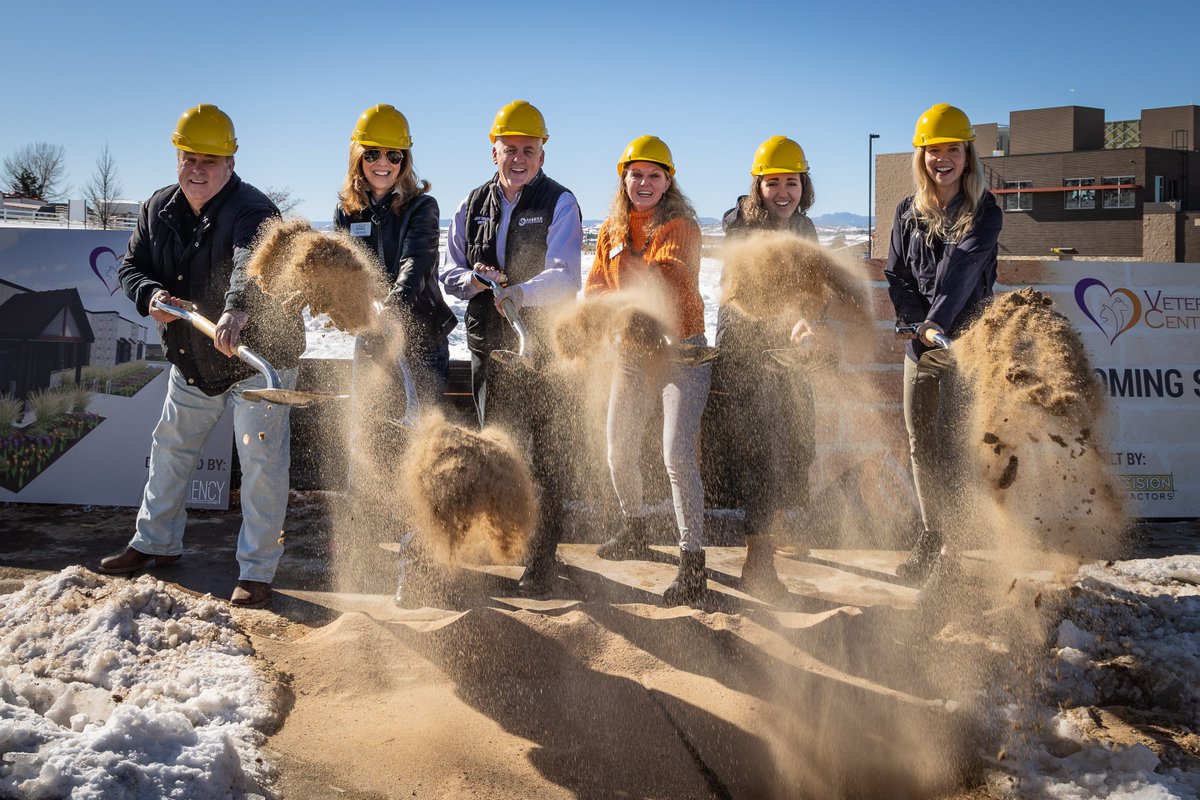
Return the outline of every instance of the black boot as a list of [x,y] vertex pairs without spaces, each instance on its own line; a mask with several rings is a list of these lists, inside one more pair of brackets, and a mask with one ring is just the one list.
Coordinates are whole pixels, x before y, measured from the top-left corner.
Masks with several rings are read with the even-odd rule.
[[942,537],[939,532],[926,530],[922,530],[913,548],[904,562],[896,567],[896,576],[909,585],[918,585],[924,581],[931,571],[936,560],[942,549]]
[[787,596],[788,590],[779,577],[774,562],[775,551],[771,537],[767,535],[748,535],[746,538],[747,548],[746,560],[741,571],[741,589],[749,594],[770,601],[775,601]]
[[674,581],[664,592],[663,596],[665,604],[673,606],[694,604],[702,598],[706,590],[705,555],[704,550],[690,551],[681,549],[679,571]]
[[647,521],[645,516],[635,517],[622,516],[622,527],[615,537],[608,540],[597,547],[596,553],[600,558],[608,560],[644,560],[650,557],[652,552],[648,545]]
[[518,586],[520,594],[529,597],[539,597],[548,594],[558,573],[558,562],[556,556],[557,547],[561,526],[556,525],[545,525],[537,531],[530,544],[526,567],[519,581]]

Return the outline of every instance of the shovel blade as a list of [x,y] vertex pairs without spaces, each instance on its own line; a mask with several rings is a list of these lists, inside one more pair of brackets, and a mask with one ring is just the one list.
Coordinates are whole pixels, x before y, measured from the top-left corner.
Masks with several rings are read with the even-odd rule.
[[264,388],[247,390],[242,393],[245,398],[255,402],[265,402],[273,404],[301,407],[337,400],[347,399],[349,395],[296,390]]

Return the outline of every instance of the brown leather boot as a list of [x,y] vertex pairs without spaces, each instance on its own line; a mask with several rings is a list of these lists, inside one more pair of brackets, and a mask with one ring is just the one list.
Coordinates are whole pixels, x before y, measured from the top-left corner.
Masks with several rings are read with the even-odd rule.
[[746,560],[742,568],[741,577],[742,590],[756,597],[771,601],[779,600],[788,595],[788,589],[778,576],[774,560],[775,553],[772,538],[767,535],[750,535],[746,537],[747,551]]
[[101,559],[98,566],[98,572],[105,574],[128,574],[150,566],[160,566],[178,561],[181,555],[160,555],[143,553],[128,545],[121,551]]
[[265,606],[270,602],[271,592],[271,584],[266,582],[239,580],[231,596],[230,603],[235,606],[245,608],[260,608]]

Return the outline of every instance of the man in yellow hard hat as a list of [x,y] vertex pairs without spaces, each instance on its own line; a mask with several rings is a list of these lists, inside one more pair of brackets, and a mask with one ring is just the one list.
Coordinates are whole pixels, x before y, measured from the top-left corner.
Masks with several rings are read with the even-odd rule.
[[[143,205],[119,272],[123,289],[139,310],[159,323],[164,355],[172,363],[162,416],[153,433],[147,483],[132,539],[123,550],[100,561],[99,571],[119,575],[180,559],[191,478],[202,446],[229,403],[233,405],[234,430],[240,458],[242,524],[238,543],[239,579],[231,597],[233,605],[257,607],[269,602],[271,583],[283,548],[279,534],[285,517],[288,490],[289,418],[287,407],[246,400],[241,392],[267,385],[259,373],[232,356],[242,342],[272,363],[286,387],[294,386],[299,356],[306,346],[303,322],[299,312],[287,312],[260,292],[244,273],[252,241],[262,224],[280,214],[267,195],[241,180],[233,170],[237,143],[231,119],[215,105],[201,104],[182,113],[171,140],[176,149],[177,182],[155,192]],[[195,310],[216,322],[215,342],[185,322],[153,307],[156,301]]]
[[[559,481],[562,470],[549,463],[557,448],[548,441],[557,393],[534,373],[523,374],[521,382],[500,380],[490,353],[497,349],[517,350],[517,338],[499,310],[501,301],[510,299],[537,338],[543,309],[573,299],[580,289],[582,236],[581,213],[574,194],[542,172],[545,155],[543,147],[549,136],[541,111],[525,100],[516,100],[499,109],[490,132],[496,175],[470,193],[458,207],[449,230],[447,263],[440,279],[448,292],[468,302],[465,323],[472,364],[472,388],[480,423],[496,422],[531,436],[534,466],[541,488],[542,520],[531,544],[528,566],[521,580],[522,590],[537,595],[546,589],[552,576],[562,503]],[[493,292],[476,274],[501,286]],[[533,348],[548,353],[548,341]]]

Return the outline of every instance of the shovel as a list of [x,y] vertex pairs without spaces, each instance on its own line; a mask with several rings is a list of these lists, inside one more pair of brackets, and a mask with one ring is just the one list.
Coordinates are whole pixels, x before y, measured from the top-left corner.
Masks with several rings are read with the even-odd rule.
[[[322,402],[345,399],[348,395],[304,391],[284,388],[275,370],[269,362],[257,353],[244,345],[239,344],[234,352],[238,358],[264,376],[267,382],[267,388],[246,390],[242,393],[244,397],[254,402],[265,402],[283,405],[303,407]],[[181,308],[158,301],[153,301],[152,306],[190,324],[196,329],[215,341],[216,335],[215,325],[208,319],[197,312]]]
[[[514,303],[508,298],[504,298],[500,304],[501,310],[518,337],[519,343],[519,350],[515,353],[509,350],[493,350],[490,356],[502,363],[522,363],[527,366],[533,366],[520,360],[529,358],[532,354],[532,341],[527,328]],[[501,287],[499,283],[473,270],[474,277],[494,291],[498,291]]]
[[[915,338],[917,332],[920,327],[919,323],[908,324],[904,324],[897,322],[895,326],[895,333],[902,338]],[[951,348],[951,340],[945,335],[941,333],[933,333],[930,337],[933,346],[939,348],[949,351]]]

